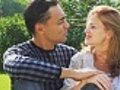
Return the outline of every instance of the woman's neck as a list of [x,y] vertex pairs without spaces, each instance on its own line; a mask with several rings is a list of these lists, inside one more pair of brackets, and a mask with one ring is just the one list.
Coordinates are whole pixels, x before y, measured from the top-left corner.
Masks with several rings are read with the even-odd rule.
[[94,58],[95,63],[94,63],[96,67],[97,68],[103,71],[108,72],[109,72],[109,66],[107,56],[108,46],[98,46],[100,47],[95,47],[94,50],[94,54],[93,52]]

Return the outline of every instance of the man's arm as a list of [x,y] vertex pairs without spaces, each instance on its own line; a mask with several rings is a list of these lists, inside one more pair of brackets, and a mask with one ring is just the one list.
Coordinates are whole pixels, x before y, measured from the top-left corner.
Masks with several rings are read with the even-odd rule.
[[23,53],[20,53],[21,50],[16,51],[16,49],[11,49],[7,51],[6,51],[4,55],[4,65],[3,63],[4,69],[11,77],[15,78],[28,79],[26,80],[40,81],[51,80],[61,78],[71,78],[75,80],[82,80],[80,79],[88,77],[95,74],[97,73],[95,72],[89,72],[85,73],[77,72],[71,69],[60,67],[54,64],[48,63],[41,60],[37,60],[39,59],[28,57],[21,54]]
[[54,64],[47,63],[41,60],[37,60],[36,58],[33,58],[21,55],[21,52],[20,51],[16,51],[16,49],[8,49],[10,50],[6,51],[3,58],[4,58],[4,64],[3,62],[4,69],[11,77],[24,79],[36,81],[52,80],[60,77],[61,71],[61,67],[58,66]]

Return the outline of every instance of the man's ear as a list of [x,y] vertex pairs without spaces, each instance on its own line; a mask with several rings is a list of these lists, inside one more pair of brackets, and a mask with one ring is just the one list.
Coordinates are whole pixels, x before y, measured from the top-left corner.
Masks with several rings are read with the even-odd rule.
[[38,33],[44,33],[44,29],[43,24],[39,23],[38,22],[35,26],[35,32]]

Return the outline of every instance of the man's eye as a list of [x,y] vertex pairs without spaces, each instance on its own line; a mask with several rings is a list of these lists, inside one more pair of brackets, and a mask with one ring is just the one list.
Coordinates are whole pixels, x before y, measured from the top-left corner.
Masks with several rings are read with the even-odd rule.
[[64,21],[59,21],[58,24],[59,25],[64,23]]

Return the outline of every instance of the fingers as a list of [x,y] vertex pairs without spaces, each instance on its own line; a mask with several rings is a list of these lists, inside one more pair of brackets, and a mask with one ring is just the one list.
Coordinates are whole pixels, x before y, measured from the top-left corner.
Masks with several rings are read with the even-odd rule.
[[99,82],[94,82],[94,84],[96,84],[99,88],[101,90],[107,90],[105,89],[104,88]]
[[108,76],[104,74],[100,74],[98,81],[99,84],[100,82],[100,84],[104,89],[105,90],[110,90],[111,85],[111,81],[109,77],[106,77]]
[[108,77],[106,76],[108,75],[103,74],[99,74],[89,79],[88,80],[89,83],[93,83],[97,85],[101,90],[110,90],[111,84],[110,78]]

